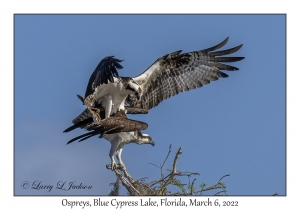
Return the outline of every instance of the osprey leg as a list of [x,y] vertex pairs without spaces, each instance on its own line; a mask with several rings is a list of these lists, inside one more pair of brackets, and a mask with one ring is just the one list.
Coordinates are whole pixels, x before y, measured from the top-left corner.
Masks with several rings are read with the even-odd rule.
[[113,104],[112,103],[112,97],[111,96],[107,96],[107,101],[105,109],[105,118],[108,118],[110,116],[112,109]]
[[122,149],[123,151],[123,145],[122,147],[117,149],[116,153],[116,157],[117,157],[119,164],[123,167],[124,171],[126,168],[124,164],[121,159]]
[[117,138],[113,139],[111,142],[110,140],[111,145],[111,149],[110,150],[109,155],[111,159],[111,168],[112,170],[117,166],[115,161],[114,158],[114,153],[118,147],[120,143],[121,139]]

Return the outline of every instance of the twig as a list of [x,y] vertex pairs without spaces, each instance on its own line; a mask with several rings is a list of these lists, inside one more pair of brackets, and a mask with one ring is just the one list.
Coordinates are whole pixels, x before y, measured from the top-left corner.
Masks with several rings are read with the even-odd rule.
[[175,159],[173,165],[173,171],[172,169],[173,174],[177,173],[176,170],[177,161],[179,157],[180,154],[182,154],[182,147],[180,147],[176,154]]
[[118,176],[117,179],[115,183],[110,183],[110,186],[113,185],[113,188],[110,193],[109,196],[118,196],[119,194],[119,188],[120,190],[119,182],[120,180]]
[[144,177],[137,180],[138,181],[145,182],[146,179],[148,179],[148,177]]
[[161,167],[157,166],[158,165],[151,163],[147,163],[150,164],[157,167],[157,168],[161,169]]
[[193,179],[191,186],[189,187],[191,188],[190,191],[190,195],[194,194],[193,193],[193,189],[194,183],[196,179],[194,177],[194,181]]
[[173,165],[173,169],[171,173],[169,178],[168,179],[163,185],[157,193],[159,196],[166,187],[173,179],[175,175],[180,174],[180,172],[177,172],[176,169],[177,161],[179,157],[180,154],[182,154],[182,147],[180,147],[176,154]]
[[219,194],[224,192],[226,196],[226,192],[228,191],[224,190],[222,191],[221,191],[213,195],[215,196],[219,195]]
[[172,150],[171,148],[172,144],[170,144],[169,147],[169,151],[161,167],[162,169],[164,165],[170,154]]
[[166,179],[171,175],[171,173],[165,177],[161,178],[160,180],[156,180],[152,181],[150,185],[151,187],[160,182],[162,182]]
[[222,176],[218,182],[219,184],[220,182],[224,177],[229,176],[231,175],[229,174]]
[[152,165],[155,166],[160,169],[161,175],[161,179],[154,184],[150,185],[152,186],[160,182],[170,175],[170,173],[168,176],[164,177],[163,169],[164,165],[170,154],[172,150],[172,148],[171,150],[172,144],[169,145],[169,150],[167,155],[163,163],[160,167],[155,164],[151,163],[147,163]]
[[196,172],[180,172],[182,173],[178,174],[178,176],[189,176],[187,177],[198,175],[200,176],[200,174]]
[[[166,169],[171,172],[164,178],[163,173],[164,169],[163,168],[166,162],[169,157],[172,150],[170,144],[168,153],[163,163],[158,166],[152,163],[148,163],[160,169],[162,175],[161,179],[150,182],[149,184],[145,182],[145,178],[135,180],[131,176],[123,167],[118,164],[117,167],[114,167],[113,170],[118,178],[122,183],[122,185],[126,188],[130,195],[146,196],[157,195],[179,196],[194,195],[202,195],[203,192],[218,189],[222,190],[214,195],[221,195],[222,192],[227,196],[226,185],[220,181],[224,178],[231,175],[227,174],[220,178],[217,184],[207,187],[201,185],[199,190],[195,189],[194,185],[197,178],[194,178],[192,182],[190,177],[200,175],[199,173],[195,172],[185,172],[177,171],[177,162],[182,151],[182,147],[179,148],[175,156],[173,161],[173,165],[172,169]],[[168,191],[167,188],[170,185],[175,185],[179,187],[182,192],[177,192],[173,193]],[[188,176],[188,185],[183,183],[175,178],[175,176]]]

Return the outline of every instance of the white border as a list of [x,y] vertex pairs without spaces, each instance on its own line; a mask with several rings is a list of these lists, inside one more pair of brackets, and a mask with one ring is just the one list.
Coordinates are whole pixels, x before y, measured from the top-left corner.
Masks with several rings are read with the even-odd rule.
[[[2,183],[0,186],[1,198],[0,207],[4,209],[17,209],[18,207],[32,209],[66,209],[71,207],[64,207],[61,205],[62,199],[75,200],[89,200],[91,203],[96,197],[13,197],[13,190],[13,96],[13,14],[18,13],[121,13],[194,13],[200,14],[207,13],[254,13],[287,13],[287,42],[288,46],[287,81],[287,120],[288,130],[287,137],[287,156],[288,160],[287,197],[217,197],[221,200],[235,200],[239,201],[239,208],[247,209],[271,207],[273,209],[280,209],[297,205],[296,193],[297,193],[299,169],[299,140],[296,136],[299,129],[296,119],[300,119],[298,110],[299,86],[299,79],[298,75],[300,70],[296,64],[299,54],[297,50],[299,46],[299,13],[296,9],[297,5],[286,1],[280,4],[273,1],[261,1],[253,0],[250,2],[242,1],[221,1],[217,0],[211,1],[178,1],[177,5],[174,1],[162,1],[154,0],[146,2],[142,1],[68,1],[57,0],[45,1],[36,1],[32,0],[22,1],[18,0],[12,1],[5,0],[0,3],[1,16],[0,20],[1,24],[1,55],[1,68],[0,75],[1,83],[0,94],[3,100],[1,104],[1,111],[2,121],[1,125],[2,137],[2,143],[0,150],[1,179]],[[141,198],[119,197],[120,200],[126,200],[139,199]],[[159,201],[159,196],[152,199]],[[109,197],[102,198],[108,200],[113,199]],[[206,200],[208,197],[201,197],[200,199]],[[114,206],[105,209],[116,209]],[[72,209],[83,209],[78,207]],[[121,209],[130,209],[124,207]]]

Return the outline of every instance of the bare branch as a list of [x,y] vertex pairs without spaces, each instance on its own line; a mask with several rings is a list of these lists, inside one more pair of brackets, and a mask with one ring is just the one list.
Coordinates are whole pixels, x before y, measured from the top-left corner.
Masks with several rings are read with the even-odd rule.
[[231,175],[229,174],[222,176],[218,182],[219,184],[220,182],[224,177],[229,176]]
[[181,173],[176,175],[181,176],[189,176],[187,177],[198,175],[200,176],[200,174],[196,172],[179,172]]
[[190,187],[190,195],[194,194],[193,193],[194,185],[194,183],[196,179],[195,178],[192,182],[191,186]]
[[[169,157],[172,150],[170,144],[168,153],[162,165],[159,166],[152,163],[148,163],[158,168],[161,172],[161,179],[150,182],[149,184],[145,182],[145,178],[137,179],[133,179],[126,169],[119,164],[115,167],[113,169],[117,177],[117,182],[121,181],[123,186],[125,187],[130,195],[139,196],[163,195],[174,196],[198,195],[202,195],[203,192],[218,189],[222,189],[221,191],[216,193],[215,195],[221,195],[222,193],[226,195],[226,186],[221,180],[226,177],[231,175],[229,174],[225,175],[220,178],[217,184],[212,185],[208,187],[203,183],[200,187],[202,189],[196,190],[194,186],[196,179],[195,177],[192,182],[190,178],[192,176],[200,176],[200,174],[196,172],[185,172],[177,171],[177,162],[182,151],[182,147],[179,148],[174,158],[172,170],[168,169],[166,170],[171,172],[166,176],[163,176],[163,167],[165,166],[166,162]],[[174,185],[180,188],[182,192],[178,192],[172,193],[167,190],[168,185]],[[183,183],[179,180],[175,178],[177,176],[184,177],[188,177],[188,184]],[[115,183],[114,188],[110,194],[111,195],[118,195],[117,183]]]
[[161,167],[162,169],[164,165],[170,154],[172,150],[171,148],[172,144],[170,144],[169,147],[169,151]]
[[151,163],[147,163],[150,164],[157,167],[157,168],[161,169],[161,167],[157,166],[158,165]]
[[159,191],[158,190],[157,195],[160,195],[162,192],[166,187],[173,179],[175,175],[180,174],[180,172],[177,172],[176,169],[177,161],[179,157],[180,154],[182,154],[182,147],[180,147],[177,152],[175,157],[173,165],[173,169],[171,173],[169,178],[168,179],[163,185]]
[[113,170],[117,176],[122,182],[123,185],[128,191],[131,195],[140,195],[140,194],[134,186],[133,188],[133,185],[123,176],[118,172],[118,169],[114,168]]
[[219,192],[213,195],[215,195],[215,196],[219,195],[219,194],[224,192],[226,195],[226,192],[228,191],[224,190]]

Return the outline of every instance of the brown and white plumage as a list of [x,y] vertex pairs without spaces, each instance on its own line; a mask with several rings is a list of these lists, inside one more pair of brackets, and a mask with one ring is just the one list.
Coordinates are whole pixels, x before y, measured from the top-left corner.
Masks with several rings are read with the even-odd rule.
[[86,90],[85,97],[89,96],[89,95],[94,93],[95,89],[102,84],[108,84],[108,82],[114,83],[114,77],[119,77],[117,70],[123,68],[121,64],[122,60],[117,59],[112,56],[108,56],[104,58],[99,62],[99,63],[90,77]]
[[[244,59],[244,57],[227,57],[225,56],[238,51],[242,45],[229,49],[217,51],[227,43],[229,36],[224,41],[212,47],[202,50],[185,53],[181,53],[181,50],[168,54],[157,59],[149,68],[139,75],[133,78],[125,77],[119,77],[115,70],[122,67],[117,63],[122,61],[109,56],[103,59],[102,65],[94,71],[90,79],[86,94],[90,96],[92,102],[86,104],[91,112],[93,107],[100,105],[105,111],[105,118],[121,110],[125,110],[125,104],[130,107],[143,108],[148,110],[156,106],[164,100],[185,91],[188,91],[202,86],[220,78],[229,77],[221,70],[234,71],[239,68],[223,63],[234,62]],[[102,75],[104,79],[99,76],[94,75]],[[97,117],[93,111],[93,116]],[[108,69],[112,69],[111,73]]]
[[[140,121],[129,119],[127,117],[124,111],[120,111],[115,114],[109,118],[104,119],[99,122],[87,121],[79,127],[88,131],[95,131],[96,134],[100,134],[102,135],[107,134],[111,134],[123,132],[127,132],[145,130],[148,128],[148,124]],[[68,144],[80,138],[82,137],[76,137],[68,142]],[[72,126],[68,128],[63,132],[67,132],[71,131],[73,126]],[[83,122],[82,120],[78,123]]]
[[[82,121],[91,122],[93,122],[93,117],[90,111],[86,108],[83,112],[74,119],[73,119],[72,123],[74,124],[73,127],[75,127],[74,129],[78,127],[81,127]],[[146,109],[134,107],[125,106],[125,113],[128,114],[147,114],[148,112],[148,110]],[[102,120],[103,119],[105,118],[105,109],[102,107],[98,105],[96,105],[95,108],[96,108],[101,112],[99,113]],[[84,103],[84,98],[80,95],[78,93],[77,97]],[[68,132],[66,129],[64,132]]]
[[94,122],[89,118],[82,121],[78,122],[74,125],[66,129],[64,132],[68,132],[76,128],[81,128],[91,131],[84,134],[76,137],[70,140],[67,144],[69,144],[77,140],[80,142],[97,135],[100,135],[99,138],[104,138],[111,143],[111,148],[109,154],[111,160],[112,168],[116,167],[116,163],[114,159],[114,154],[116,151],[117,158],[120,164],[125,168],[125,166],[121,159],[121,155],[124,145],[131,143],[142,144],[150,144],[154,146],[154,142],[150,136],[146,134],[142,134],[141,131],[147,129],[148,127],[147,123],[135,120],[128,119],[124,111],[121,111],[108,118],[104,119],[99,122]]
[[[141,74],[133,78],[121,77],[116,73],[116,69],[121,68],[118,63],[122,61],[109,56],[105,59],[94,72],[91,77],[87,88],[85,101],[90,96],[89,109],[84,111],[83,113],[73,120],[74,125],[67,129],[69,131],[78,127],[89,129],[86,125],[94,125],[91,113],[92,108],[98,108],[102,114],[101,119],[108,119],[115,114],[121,111],[126,111],[126,105],[131,108],[138,108],[148,110],[156,106],[164,100],[185,91],[201,87],[220,78],[229,77],[221,70],[234,71],[239,69],[223,63],[230,62],[235,62],[244,59],[244,57],[224,57],[237,51],[243,46],[241,45],[230,49],[217,51],[227,43],[228,37],[223,42],[210,48],[181,54],[181,51],[177,51],[158,58],[148,69]],[[113,136],[107,138],[111,142],[126,142],[126,138],[131,139],[132,136],[130,132],[124,132],[119,129],[118,133],[114,133]],[[87,138],[105,131],[112,131],[108,128],[103,129],[103,124],[98,127],[93,127],[91,132],[83,135],[76,139],[84,140]],[[115,125],[117,128],[113,131],[116,132],[124,122],[119,121]],[[116,151],[114,150],[116,143],[112,143],[111,151]]]
[[137,99],[135,95],[130,94],[126,101],[129,106],[150,109],[156,106],[164,100],[182,92],[201,87],[206,84],[208,84],[212,81],[218,80],[218,78],[228,77],[229,76],[220,70],[236,71],[239,68],[222,63],[231,62],[235,62],[244,59],[244,57],[224,57],[224,55],[229,55],[239,50],[242,46],[242,45],[226,50],[216,51],[227,43],[229,36],[224,41],[217,45],[207,49],[181,54],[181,51],[174,52],[161,57],[154,62],[148,69],[138,76],[132,79],[139,84],[142,90],[142,95],[140,100]]

